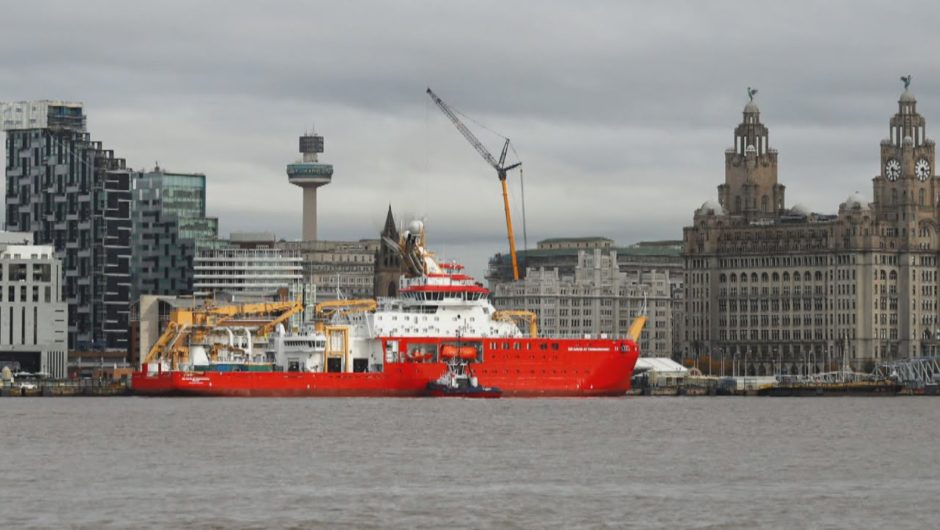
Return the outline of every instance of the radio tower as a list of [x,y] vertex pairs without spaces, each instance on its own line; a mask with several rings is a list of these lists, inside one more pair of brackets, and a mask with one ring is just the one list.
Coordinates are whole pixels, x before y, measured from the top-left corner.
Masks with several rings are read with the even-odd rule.
[[304,241],[317,241],[317,188],[331,182],[333,171],[333,165],[318,162],[318,154],[324,152],[324,137],[315,133],[305,134],[299,138],[299,150],[302,155],[301,161],[287,165],[287,174],[289,178],[289,182],[303,188],[303,222],[302,237]]

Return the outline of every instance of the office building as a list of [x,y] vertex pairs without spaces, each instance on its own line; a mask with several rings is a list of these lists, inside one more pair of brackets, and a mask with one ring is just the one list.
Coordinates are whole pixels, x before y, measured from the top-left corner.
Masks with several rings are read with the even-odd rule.
[[639,342],[641,354],[647,356],[670,356],[676,351],[673,308],[678,305],[674,299],[676,286],[681,284],[681,270],[635,268],[624,271],[619,264],[618,251],[609,245],[604,249],[585,250],[576,246],[564,247],[574,251],[577,261],[571,273],[563,273],[560,268],[529,268],[523,280],[492,283],[493,301],[497,309],[530,310],[537,314],[541,333],[548,336],[577,337],[588,335],[618,337],[625,336],[634,318],[643,312],[649,317]]
[[184,295],[193,293],[193,275],[196,250],[221,245],[218,241],[218,218],[206,217],[206,178],[203,174],[169,172],[156,166],[152,171],[136,174],[133,181],[132,226],[132,263],[131,268],[133,285],[132,300],[137,300],[142,294],[159,295]]
[[10,367],[12,371],[41,372],[56,378],[66,378],[68,359],[68,322],[67,305],[62,298],[62,278],[61,261],[56,257],[54,249],[47,245],[32,245],[32,233],[0,232],[0,365]]

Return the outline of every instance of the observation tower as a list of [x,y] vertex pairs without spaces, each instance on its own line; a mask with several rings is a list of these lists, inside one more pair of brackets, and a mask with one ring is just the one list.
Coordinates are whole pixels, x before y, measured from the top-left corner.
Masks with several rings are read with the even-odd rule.
[[326,164],[318,162],[318,154],[324,152],[324,137],[313,132],[299,137],[299,150],[303,158],[297,162],[288,164],[286,170],[290,183],[303,188],[303,219],[302,240],[307,241],[317,241],[317,188],[330,183],[332,179],[333,169],[332,164]]

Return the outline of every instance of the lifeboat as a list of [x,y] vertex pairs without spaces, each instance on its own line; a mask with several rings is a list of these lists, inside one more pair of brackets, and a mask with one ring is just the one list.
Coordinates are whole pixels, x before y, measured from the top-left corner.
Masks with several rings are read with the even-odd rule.
[[441,357],[445,359],[457,359],[471,361],[476,360],[478,356],[478,352],[476,348],[472,346],[465,346],[445,345],[441,347]]

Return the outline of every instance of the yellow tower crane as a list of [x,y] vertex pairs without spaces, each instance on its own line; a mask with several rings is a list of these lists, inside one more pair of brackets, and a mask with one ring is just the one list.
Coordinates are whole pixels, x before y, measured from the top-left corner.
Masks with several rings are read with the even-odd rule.
[[507,230],[514,281],[519,279],[519,268],[517,259],[507,185],[507,172],[521,166],[522,162],[506,165],[505,161],[508,150],[511,144],[509,138],[505,140],[499,160],[495,158],[457,116],[452,108],[448,105],[429,88],[425,91],[434,102],[451,121],[465,138],[476,150],[496,171],[501,184]]

